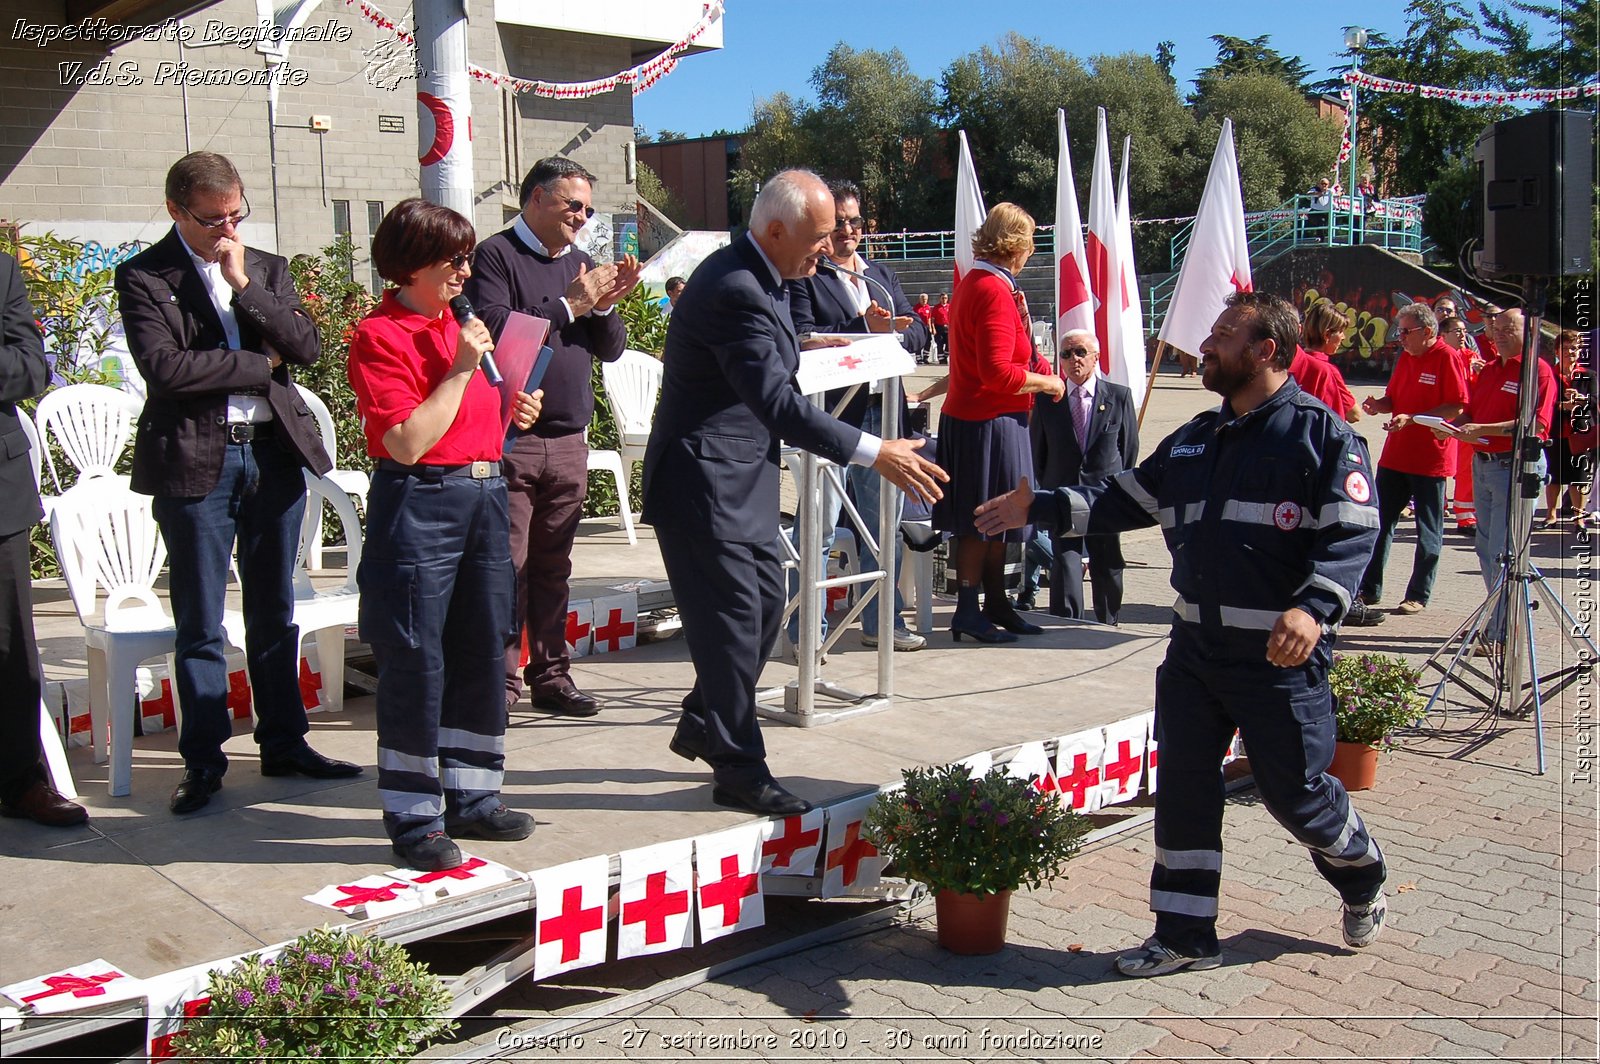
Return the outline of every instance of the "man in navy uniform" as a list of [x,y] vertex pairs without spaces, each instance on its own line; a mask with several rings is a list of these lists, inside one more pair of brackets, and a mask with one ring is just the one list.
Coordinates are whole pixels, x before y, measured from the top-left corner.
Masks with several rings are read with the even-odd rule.
[[1299,389],[1287,372],[1297,342],[1298,322],[1291,305],[1274,295],[1236,292],[1201,347],[1204,386],[1224,397],[1221,408],[1198,415],[1162,442],[1147,460],[1098,489],[1062,489],[1036,496],[1026,484],[979,507],[978,528],[987,534],[1033,522],[1076,533],[1122,530],[1160,523],[1173,558],[1172,583],[1178,594],[1169,650],[1155,682],[1156,729],[1161,755],[1150,907],[1156,914],[1155,934],[1140,947],[1117,958],[1118,972],[1138,977],[1220,965],[1216,920],[1222,857],[1222,758],[1237,727],[1243,738],[1260,793],[1271,814],[1309,851],[1317,869],[1343,898],[1342,935],[1350,948],[1367,947],[1380,935],[1385,914],[1383,857],[1339,782],[1326,774],[1334,750],[1335,728],[1327,678],[1336,628],[1349,609],[1376,540],[1378,520],[1368,449],[1340,417]]

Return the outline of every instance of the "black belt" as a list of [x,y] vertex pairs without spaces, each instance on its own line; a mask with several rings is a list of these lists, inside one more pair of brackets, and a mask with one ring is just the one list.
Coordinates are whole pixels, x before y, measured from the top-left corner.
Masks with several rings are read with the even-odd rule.
[[396,474],[431,479],[447,477],[468,477],[479,480],[501,477],[501,469],[499,461],[479,461],[461,465],[450,466],[418,464],[409,466],[390,459],[379,458],[376,463],[379,470]]
[[269,439],[274,435],[274,422],[241,423],[228,423],[226,429],[228,442],[234,444],[244,444]]

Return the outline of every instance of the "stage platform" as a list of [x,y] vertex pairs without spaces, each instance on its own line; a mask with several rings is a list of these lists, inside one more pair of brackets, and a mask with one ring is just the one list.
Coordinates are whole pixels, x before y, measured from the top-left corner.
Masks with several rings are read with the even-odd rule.
[[[92,820],[82,829],[48,829],[14,820],[0,826],[0,873],[7,885],[0,930],[6,945],[0,983],[10,983],[102,957],[135,976],[150,977],[283,942],[314,926],[353,922],[302,899],[325,886],[392,869],[396,862],[381,829],[376,783],[373,698],[351,695],[342,713],[313,715],[311,741],[321,752],[366,766],[360,780],[327,782],[261,776],[247,725],[236,725],[225,785],[205,810],[182,819],[167,812],[167,799],[183,773],[173,730],[135,740],[132,795],[108,798],[106,765],[93,765],[86,747],[68,751],[74,779]],[[1055,620],[1044,635],[1000,647],[951,642],[946,626],[952,601],[938,599],[928,649],[895,656],[896,699],[889,710],[810,729],[763,723],[772,769],[794,791],[820,804],[897,780],[902,767],[942,762],[1031,740],[1045,740],[1147,711],[1169,617],[1165,566],[1131,568],[1129,601],[1163,604],[1129,607],[1121,629]],[[516,844],[469,841],[467,851],[526,872],[601,853],[700,835],[749,820],[747,815],[712,805],[709,770],[671,755],[666,746],[692,673],[682,637],[573,662],[576,682],[605,705],[595,719],[561,718],[519,704],[508,727],[505,799],[539,819],[534,837]],[[586,522],[575,552],[575,589],[664,576],[649,529],[631,549],[613,522]],[[84,668],[81,630],[62,589],[47,581],[38,587],[37,623],[48,679],[65,679]],[[498,902],[479,894],[401,917],[406,940],[505,916],[520,907],[515,889]],[[847,687],[873,689],[877,657],[848,632],[830,655],[823,676]],[[793,679],[796,669],[772,660],[761,678],[764,688]],[[1138,555],[1161,558],[1154,530],[1151,543]]]

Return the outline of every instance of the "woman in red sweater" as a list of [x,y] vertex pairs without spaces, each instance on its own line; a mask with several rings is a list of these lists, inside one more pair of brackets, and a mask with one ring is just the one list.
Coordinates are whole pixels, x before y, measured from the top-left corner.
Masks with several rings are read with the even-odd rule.
[[[1017,205],[1003,202],[992,208],[972,239],[976,263],[958,282],[952,300],[949,338],[949,387],[940,418],[939,459],[951,478],[943,498],[933,508],[934,527],[955,534],[958,604],[950,626],[955,641],[966,634],[983,643],[1013,642],[1017,634],[1034,634],[1043,630],[1020,617],[1006,597],[1004,585],[1005,542],[1027,543],[1032,530],[1026,526],[989,539],[975,530],[974,511],[981,502],[1012,489],[1020,478],[1032,476],[1027,420],[1034,393],[1046,393],[1059,402],[1065,383],[1055,374],[1028,371],[1033,352],[1024,300],[1014,278],[1033,252],[1035,221]],[[980,582],[985,595],[981,611],[978,598]]]

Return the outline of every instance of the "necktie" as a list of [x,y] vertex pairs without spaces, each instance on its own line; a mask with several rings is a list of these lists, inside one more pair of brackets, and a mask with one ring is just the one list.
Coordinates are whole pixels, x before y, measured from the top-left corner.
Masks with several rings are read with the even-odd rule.
[[1076,388],[1074,394],[1072,405],[1072,416],[1075,434],[1081,450],[1086,450],[1087,444],[1087,430],[1089,418],[1088,404],[1091,397],[1086,389]]

